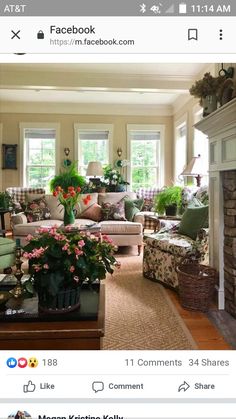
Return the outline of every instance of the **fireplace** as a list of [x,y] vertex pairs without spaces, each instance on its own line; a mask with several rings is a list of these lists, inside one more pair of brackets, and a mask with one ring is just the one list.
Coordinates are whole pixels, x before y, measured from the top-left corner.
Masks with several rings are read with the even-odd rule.
[[224,279],[225,301],[225,309],[236,318],[236,170],[232,171],[225,171],[222,175],[223,197],[224,221]]
[[210,265],[216,268],[219,273],[218,298],[218,305],[219,309],[225,309],[236,318],[236,98],[197,123],[194,127],[207,134],[209,141],[209,241]]

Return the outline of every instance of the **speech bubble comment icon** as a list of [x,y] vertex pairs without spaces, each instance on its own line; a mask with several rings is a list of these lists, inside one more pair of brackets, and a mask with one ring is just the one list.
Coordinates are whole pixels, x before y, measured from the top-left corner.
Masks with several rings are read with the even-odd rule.
[[104,389],[104,383],[101,381],[94,381],[92,384],[92,388],[95,393],[100,392],[98,391],[103,391]]

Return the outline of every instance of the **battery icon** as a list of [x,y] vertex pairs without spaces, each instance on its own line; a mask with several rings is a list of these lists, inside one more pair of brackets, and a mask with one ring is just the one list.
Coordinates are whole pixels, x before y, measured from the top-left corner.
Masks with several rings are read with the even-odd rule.
[[180,3],[179,6],[179,14],[186,14],[187,12],[187,4],[185,3]]

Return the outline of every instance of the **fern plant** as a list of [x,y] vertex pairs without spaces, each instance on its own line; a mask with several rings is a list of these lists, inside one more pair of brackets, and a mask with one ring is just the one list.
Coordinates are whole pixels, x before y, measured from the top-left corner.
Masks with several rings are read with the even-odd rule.
[[173,187],[168,187],[166,188],[157,195],[155,199],[155,210],[158,214],[163,215],[166,211],[167,208],[172,206],[176,206],[176,209],[179,209],[181,207],[182,195],[182,187],[178,186],[171,186]]
[[59,174],[54,176],[54,177],[50,182],[50,188],[51,192],[55,191],[57,187],[61,187],[65,192],[68,192],[68,188],[70,187],[79,188],[77,187],[83,188],[86,183],[86,182],[85,178],[78,173],[76,166],[76,162],[74,162],[69,165],[63,164],[62,169],[61,169]]

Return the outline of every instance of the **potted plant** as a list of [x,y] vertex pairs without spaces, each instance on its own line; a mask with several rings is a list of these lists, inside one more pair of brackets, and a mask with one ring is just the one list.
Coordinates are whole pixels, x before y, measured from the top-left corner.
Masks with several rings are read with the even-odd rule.
[[[77,203],[79,207],[79,202],[82,198],[81,194],[82,190],[86,183],[86,179],[77,172],[75,163],[71,163],[70,165],[63,164],[63,166],[59,174],[54,177],[50,182],[50,189],[55,197],[57,197],[59,201],[64,207],[64,225],[74,224],[75,219],[74,208]],[[91,199],[89,195],[83,198],[84,200],[88,201]]]
[[9,209],[13,207],[13,204],[11,195],[7,192],[0,192],[0,209],[4,210]]
[[163,215],[164,213],[167,215],[172,216],[176,215],[177,211],[181,206],[182,187],[178,186],[171,186],[173,187],[168,187],[166,188],[157,195],[156,194],[155,203],[155,210],[158,214]]
[[125,185],[130,185],[127,181],[126,182],[118,169],[114,169],[111,165],[108,165],[104,167],[104,182],[108,184],[106,190],[112,192],[120,192],[125,191]]
[[112,274],[116,265],[119,265],[114,256],[116,248],[108,237],[104,234],[102,241],[98,235],[87,232],[79,232],[68,227],[64,229],[57,229],[56,227],[49,228],[40,228],[35,236],[28,235],[27,239],[28,243],[23,250],[23,256],[29,260],[29,267],[30,279],[24,284],[27,291],[33,293],[34,289],[38,294],[39,302],[39,308],[43,311],[51,313],[59,313],[73,310],[78,307],[79,301],[80,289],[83,283],[90,284],[97,280],[105,279],[107,271]]
[[200,98],[200,105],[204,108],[203,116],[207,116],[212,112],[217,109],[217,104],[219,97],[219,93],[225,80],[225,76],[213,77],[208,71],[201,80],[196,81],[194,85],[189,89],[190,94],[195,97]]

